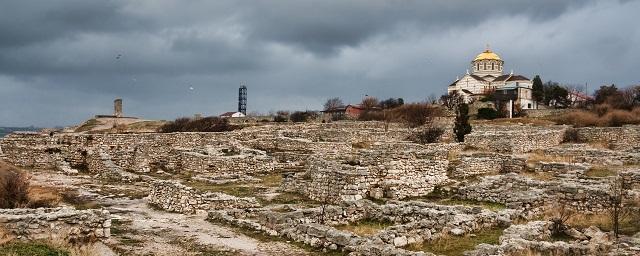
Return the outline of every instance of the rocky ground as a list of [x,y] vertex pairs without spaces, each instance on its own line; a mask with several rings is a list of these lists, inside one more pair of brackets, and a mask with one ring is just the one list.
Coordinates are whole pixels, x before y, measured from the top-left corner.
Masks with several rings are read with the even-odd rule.
[[247,236],[229,227],[213,224],[205,220],[207,214],[189,215],[167,212],[151,208],[142,197],[146,192],[143,184],[95,184],[92,177],[83,175],[69,176],[60,173],[43,171],[32,174],[31,184],[66,192],[77,191],[81,200],[77,200],[75,207],[103,208],[109,210],[113,217],[112,237],[104,243],[108,246],[100,248],[106,256],[112,253],[123,255],[309,255],[313,253],[284,241],[276,241],[262,240]]

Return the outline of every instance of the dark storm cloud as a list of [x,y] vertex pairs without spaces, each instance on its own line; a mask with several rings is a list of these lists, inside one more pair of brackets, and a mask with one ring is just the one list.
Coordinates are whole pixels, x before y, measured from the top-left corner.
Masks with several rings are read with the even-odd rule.
[[440,95],[455,76],[464,74],[472,58],[488,44],[505,59],[507,68],[527,76],[541,74],[544,80],[596,85],[613,82],[623,85],[639,82],[635,70],[639,63],[640,32],[632,21],[640,7],[640,1],[527,1],[495,0],[477,1],[359,0],[311,1],[307,0],[257,1],[106,0],[102,1],[71,0],[43,1],[3,1],[0,10],[0,125],[64,125],[78,122],[98,113],[109,113],[113,97],[124,98],[126,113],[147,118],[170,118],[197,113],[213,115],[234,109],[237,87],[242,80],[249,84],[249,110],[264,112],[281,109],[318,109],[327,97],[339,96],[348,102],[358,101],[365,94],[381,97],[403,97],[409,101],[419,101],[431,94]]
[[467,26],[477,24],[490,17],[497,16],[526,15],[535,20],[553,19],[564,12],[570,7],[578,7],[590,1],[565,1],[547,0],[535,1],[534,5],[527,1],[492,0],[486,1],[392,1],[366,0],[344,1],[322,1],[303,0],[299,1],[287,1],[274,9],[273,2],[260,1],[242,15],[251,28],[252,35],[256,38],[292,43],[311,51],[323,54],[332,52],[337,48],[344,46],[354,46],[375,35],[404,27],[414,27],[424,30],[447,30],[457,26]]

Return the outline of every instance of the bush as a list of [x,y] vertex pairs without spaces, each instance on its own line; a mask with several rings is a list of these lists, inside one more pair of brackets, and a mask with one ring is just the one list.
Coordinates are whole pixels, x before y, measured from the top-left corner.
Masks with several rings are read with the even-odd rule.
[[385,114],[381,111],[365,111],[359,115],[358,118],[359,121],[385,121]]
[[24,173],[16,170],[7,170],[0,173],[0,208],[17,208],[26,206],[29,202],[28,194],[29,186],[29,181]]
[[583,110],[577,110],[561,116],[554,121],[560,124],[567,124],[572,125],[575,127],[587,127],[591,126],[608,127],[617,127],[629,124],[640,124],[640,109],[637,108],[632,111],[614,109],[606,105],[597,105],[592,112]]
[[235,130],[240,128],[240,127],[229,124],[228,120],[224,118],[214,117],[207,117],[198,119],[194,119],[183,117],[184,118],[179,118],[174,121],[165,124],[159,128],[159,132],[165,133],[178,132],[222,132]]
[[438,142],[442,135],[444,134],[445,130],[441,128],[437,127],[430,127],[428,128],[413,135],[413,136],[409,139],[417,143],[424,144],[434,143]]
[[274,117],[274,122],[286,122],[288,121],[288,117],[286,116],[278,115]]
[[390,111],[388,119],[391,120],[397,120],[401,121],[411,128],[422,126],[435,117],[442,116],[443,110],[437,106],[429,104],[423,104],[416,103],[412,104],[406,104],[396,108]]
[[480,108],[479,110],[478,108],[477,118],[480,119],[486,119],[490,120],[494,119],[498,117],[498,111],[493,108]]
[[316,112],[310,111],[297,111],[293,113],[289,117],[292,122],[306,122],[313,119],[317,118],[318,114]]
[[565,131],[563,135],[563,143],[577,143],[579,142],[578,135],[578,130],[574,128],[570,128],[566,130]]

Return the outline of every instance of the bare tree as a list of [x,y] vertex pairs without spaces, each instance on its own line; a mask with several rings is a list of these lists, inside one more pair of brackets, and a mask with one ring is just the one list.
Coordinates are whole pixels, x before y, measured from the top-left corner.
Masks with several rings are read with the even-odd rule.
[[377,98],[370,96],[366,96],[362,101],[360,106],[366,110],[374,109],[372,108],[378,107],[379,103],[379,101]]
[[327,214],[326,209],[328,205],[332,202],[332,198],[333,188],[335,186],[337,177],[336,173],[333,172],[333,170],[328,169],[324,171],[322,191],[320,192],[320,196],[319,200],[321,204],[321,211],[318,222],[323,225],[326,221],[326,216]]
[[566,204],[562,203],[557,203],[553,208],[553,215],[550,220],[553,223],[552,228],[552,235],[559,236],[563,234],[567,229],[567,222],[574,214],[575,216],[575,211],[566,206]]
[[442,104],[450,110],[454,110],[459,105],[463,103],[464,103],[464,97],[456,91],[452,91],[451,93],[441,96],[440,100]]
[[632,211],[625,201],[628,187],[626,185],[623,178],[621,176],[617,176],[610,185],[608,193],[609,198],[608,203],[608,211],[610,215],[612,228],[617,240],[619,238],[620,228],[620,223],[624,220],[631,215]]
[[336,97],[335,97],[327,100],[324,105],[324,109],[325,111],[339,108],[344,107],[344,103],[343,102],[340,98]]

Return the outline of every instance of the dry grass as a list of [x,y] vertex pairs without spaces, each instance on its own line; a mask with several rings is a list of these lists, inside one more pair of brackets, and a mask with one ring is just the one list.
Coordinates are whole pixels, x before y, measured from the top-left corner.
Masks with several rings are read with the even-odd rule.
[[76,245],[60,239],[50,239],[46,240],[28,241],[29,242],[21,241],[16,241],[7,243],[0,246],[0,255],[15,256],[29,255],[30,256],[91,256],[99,254],[96,248],[92,243],[84,245]]
[[506,209],[506,206],[503,204],[491,202],[482,201],[478,201],[459,199],[445,199],[441,200],[435,202],[443,205],[457,205],[472,206],[476,206],[493,211],[498,211]]
[[282,174],[278,173],[274,173],[276,174],[271,174],[263,176],[259,179],[261,179],[261,183],[260,184],[267,187],[278,187],[282,182]]
[[352,143],[352,147],[355,149],[367,149],[371,147],[372,146],[372,142],[370,141],[359,141],[361,142],[356,142]]
[[53,207],[57,206],[61,203],[63,199],[60,193],[57,189],[49,187],[35,186],[31,186],[28,193],[29,201],[28,206],[29,208],[48,207]]
[[[608,212],[604,212],[596,214],[582,214],[578,212],[572,215],[566,222],[566,224],[577,229],[583,229],[591,226],[595,226],[604,231],[607,232],[612,230],[612,220],[611,216]],[[632,235],[640,232],[640,222],[636,220],[640,219],[640,213],[636,212],[620,220],[620,226],[621,234]],[[558,214],[557,209],[552,209],[545,212],[543,219],[550,219]]]
[[492,229],[483,230],[477,233],[473,236],[468,235],[462,236],[453,236],[445,235],[435,240],[423,243],[424,244],[411,244],[407,249],[415,251],[422,251],[429,252],[440,255],[460,256],[464,255],[464,252],[475,248],[479,244],[483,243],[488,244],[499,244],[499,238],[502,234],[503,230],[499,228],[494,228]]
[[520,118],[501,118],[490,120],[475,120],[471,121],[472,125],[477,124],[482,124],[501,125],[505,125],[524,124],[532,126],[544,126],[553,125],[557,123],[553,120],[549,120],[540,118],[534,118],[522,117]]
[[541,162],[564,162],[571,163],[575,162],[574,157],[570,156],[554,155],[550,155],[544,154],[544,152],[540,150],[536,150],[529,154],[527,159],[527,163],[529,164],[533,164]]
[[613,176],[617,175],[617,171],[601,166],[596,166],[592,167],[584,173],[586,176],[591,177],[606,177]]
[[636,108],[632,111],[617,109],[613,109],[604,105],[599,105],[592,111],[576,110],[556,118],[555,121],[561,124],[573,125],[575,127],[586,127],[590,126],[605,127],[617,127],[628,124],[640,124],[640,109]]
[[350,232],[360,236],[368,236],[376,234],[382,230],[394,224],[387,222],[382,222],[370,220],[363,220],[356,223],[344,225],[336,226],[336,230],[337,229]]

